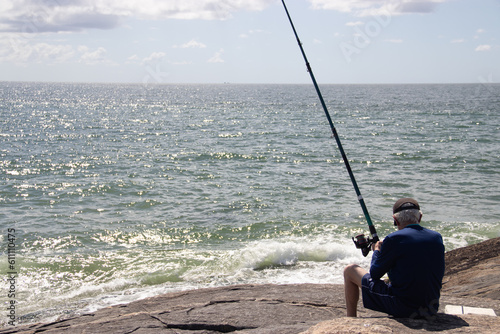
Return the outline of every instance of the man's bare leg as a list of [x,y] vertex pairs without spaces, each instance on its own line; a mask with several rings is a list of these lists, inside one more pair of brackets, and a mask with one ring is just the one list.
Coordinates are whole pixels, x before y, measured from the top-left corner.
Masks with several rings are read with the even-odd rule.
[[349,317],[357,317],[357,306],[360,294],[359,289],[361,288],[362,278],[367,272],[367,271],[355,264],[351,264],[344,268],[344,284],[346,305],[347,315]]

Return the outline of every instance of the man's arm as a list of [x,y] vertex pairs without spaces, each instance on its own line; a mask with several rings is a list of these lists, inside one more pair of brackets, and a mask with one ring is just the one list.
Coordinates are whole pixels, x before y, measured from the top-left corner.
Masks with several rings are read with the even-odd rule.
[[387,236],[383,242],[379,241],[373,245],[374,252],[373,252],[370,270],[370,274],[373,279],[379,279],[386,273],[390,270],[393,264],[396,254],[393,250],[393,241],[389,238]]

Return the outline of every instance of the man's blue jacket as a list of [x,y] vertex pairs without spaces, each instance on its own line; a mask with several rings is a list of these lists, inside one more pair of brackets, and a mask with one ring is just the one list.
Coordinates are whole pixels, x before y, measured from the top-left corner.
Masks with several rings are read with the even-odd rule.
[[444,247],[441,235],[437,232],[424,228],[418,224],[414,224],[392,233],[385,238],[380,251],[374,251],[370,269],[372,279],[379,279],[387,272],[390,280],[389,287],[389,292],[410,308],[429,310],[431,314],[436,313],[439,306],[439,300],[445,266],[444,259]]

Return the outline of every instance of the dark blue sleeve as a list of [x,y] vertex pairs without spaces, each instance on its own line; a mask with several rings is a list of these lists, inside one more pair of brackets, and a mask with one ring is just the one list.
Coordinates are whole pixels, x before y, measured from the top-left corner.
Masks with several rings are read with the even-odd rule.
[[391,238],[387,237],[384,240],[380,251],[374,251],[372,257],[371,265],[370,270],[370,274],[373,279],[379,279],[386,273],[391,269],[395,260],[397,253],[394,249],[395,243]]

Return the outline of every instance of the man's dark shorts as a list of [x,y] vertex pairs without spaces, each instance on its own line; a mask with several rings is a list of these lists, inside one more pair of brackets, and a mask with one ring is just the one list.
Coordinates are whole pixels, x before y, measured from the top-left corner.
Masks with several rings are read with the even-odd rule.
[[364,307],[373,310],[389,314],[398,317],[407,317],[414,313],[415,309],[406,307],[407,306],[400,302],[399,298],[391,295],[390,288],[383,280],[373,280],[368,272],[362,279],[362,298]]

